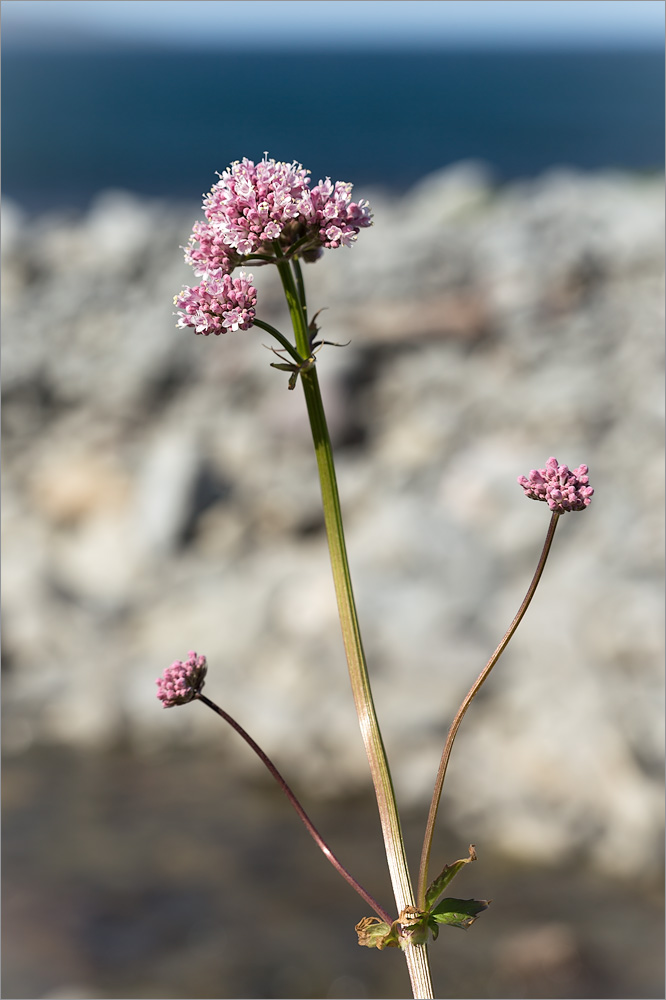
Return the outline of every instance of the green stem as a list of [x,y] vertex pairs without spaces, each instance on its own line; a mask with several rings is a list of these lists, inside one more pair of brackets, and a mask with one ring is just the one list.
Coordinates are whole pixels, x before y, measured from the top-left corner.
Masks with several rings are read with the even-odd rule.
[[402,836],[389,769],[373,701],[353,593],[344,537],[341,512],[331,445],[324,413],[316,370],[311,370],[301,375],[313,437],[320,479],[325,520],[338,607],[353,693],[376,793],[386,841],[398,909],[410,904],[411,888],[402,841]]
[[269,324],[260,320],[255,317],[253,324],[268,333],[281,343],[282,347],[290,354],[297,364],[301,364],[305,359],[300,356],[293,346],[290,341],[275,328]]
[[[325,521],[338,608],[354,700],[377,799],[389,871],[398,913],[408,906],[414,905],[414,897],[405,852],[400,822],[389,767],[373,701],[355,604],[347,555],[331,444],[326,423],[316,369],[310,369],[301,376],[313,438],[320,479]],[[433,996],[425,945],[410,945],[405,951],[415,997],[429,998]]]
[[[377,800],[388,865],[398,914],[407,906],[414,906],[414,895],[406,858],[402,833],[390,771],[373,701],[354,597],[344,535],[342,517],[332,450],[316,369],[301,372],[301,377],[312,434],[319,474],[325,522],[338,609],[354,700]],[[293,322],[297,348],[305,358],[311,353],[306,319],[290,268],[286,261],[277,263]],[[429,998],[433,997],[426,946],[409,944],[405,951],[414,997]]]
[[445,776],[453,744],[462,720],[470,705],[508,644],[525,614],[540,581],[550,550],[558,520],[559,514],[553,512],[538,564],[530,585],[517,613],[496,649],[463,701],[450,727],[440,762],[427,821],[421,857],[417,901],[421,909],[425,909],[425,898],[428,887],[428,871],[434,830]]
[[292,266],[295,277],[301,306],[305,321],[307,326],[307,308],[305,288],[302,272],[298,258],[292,258]]
[[266,254],[254,253],[242,258],[241,266],[246,267],[244,265],[256,263],[260,266],[267,264],[272,264],[275,262],[273,256]]
[[277,266],[285,294],[295,335],[297,349],[303,359],[309,358],[311,354],[310,341],[305,310],[301,303],[301,301],[288,260],[283,255],[277,242],[275,248],[278,259]]

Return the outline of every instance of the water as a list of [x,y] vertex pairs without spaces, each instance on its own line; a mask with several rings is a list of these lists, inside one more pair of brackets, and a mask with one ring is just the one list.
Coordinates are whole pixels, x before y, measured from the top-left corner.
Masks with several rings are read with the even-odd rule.
[[194,200],[215,181],[215,171],[245,155],[259,159],[264,149],[277,159],[299,159],[318,178],[323,175],[401,190],[433,170],[463,159],[481,159],[493,166],[499,180],[533,176],[553,165],[568,165],[588,170],[611,168],[638,170],[662,169],[664,144],[663,55],[659,52],[551,52],[287,53],[142,51],[136,49],[80,53],[5,52],[3,62],[4,192],[32,209],[86,204],[96,191],[108,187]]

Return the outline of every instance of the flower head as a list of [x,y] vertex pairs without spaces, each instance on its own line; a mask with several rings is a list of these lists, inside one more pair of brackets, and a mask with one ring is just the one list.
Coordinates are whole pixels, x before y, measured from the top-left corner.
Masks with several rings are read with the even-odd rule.
[[165,708],[188,703],[198,695],[204,684],[207,667],[206,657],[197,655],[195,651],[189,651],[187,661],[176,661],[169,667],[165,669],[161,677],[157,681],[158,691],[157,698],[162,701]]
[[556,458],[550,457],[543,469],[530,471],[529,477],[519,476],[517,480],[529,498],[547,502],[550,509],[554,512],[560,514],[565,512],[582,510],[590,504],[594,490],[589,485],[588,466],[582,465],[572,471],[565,465],[559,465]]
[[230,274],[250,256],[260,255],[259,263],[276,261],[276,242],[282,255],[295,251],[308,262],[317,259],[325,249],[352,245],[360,229],[372,225],[371,209],[365,200],[352,201],[352,184],[341,182],[321,181],[311,190],[309,172],[296,162],[288,163],[268,159],[267,154],[258,164],[245,158],[230,165],[204,199],[203,208],[206,219],[195,223],[185,251],[185,258],[202,280],[198,286],[185,288],[174,300],[179,309],[178,328],[193,327],[197,335],[221,334],[229,330],[248,329],[254,324],[256,297],[251,275],[233,279]]
[[367,201],[353,202],[351,196],[352,184],[344,182],[332,183],[329,178],[312,188],[311,195],[317,231],[317,238],[325,248],[336,248],[342,245],[349,246],[356,240],[359,230],[372,224],[371,212]]
[[210,273],[229,274],[242,262],[242,256],[224,241],[224,235],[220,229],[209,223],[198,221],[194,223],[185,253],[185,261],[194,268],[196,275],[202,277]]
[[233,163],[221,176],[204,200],[203,207],[207,222],[196,222],[186,252],[186,259],[202,277],[212,273],[230,273],[246,256],[259,253],[273,257],[275,240],[280,244],[282,252],[287,252],[298,242],[300,252],[306,259],[318,256],[323,248],[332,248],[353,243],[360,229],[372,225],[371,209],[366,201],[352,202],[352,184],[322,180],[311,190],[309,172],[296,162],[279,162],[265,157],[256,164],[247,158]]
[[177,325],[180,329],[187,326],[194,327],[195,333],[207,336],[211,334],[220,335],[230,330],[235,331],[239,329],[246,330],[252,326],[255,318],[256,290],[252,284],[252,276],[242,272],[235,279],[228,274],[211,274],[198,286],[192,288],[187,287],[174,298],[174,304],[179,307],[179,319]]

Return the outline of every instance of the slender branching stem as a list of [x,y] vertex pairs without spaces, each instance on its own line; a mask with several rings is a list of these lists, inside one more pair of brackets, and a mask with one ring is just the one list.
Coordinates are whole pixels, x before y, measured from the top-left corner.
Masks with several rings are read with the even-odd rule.
[[[332,448],[315,366],[300,372],[312,434],[319,474],[326,530],[339,615],[355,705],[377,800],[388,866],[398,913],[406,907],[414,905],[414,896],[390,771],[372,696],[350,574]],[[278,260],[278,267],[291,317],[298,351],[305,358],[311,354],[310,339],[304,305],[304,291],[300,295],[298,286],[302,286],[298,261],[291,270],[287,260]],[[430,999],[433,995],[426,945],[408,944],[404,950],[414,997]]]
[[255,252],[242,258],[242,266],[249,264],[256,264],[259,266],[276,263],[272,255]]
[[275,328],[271,325],[255,317],[253,325],[262,329],[274,337],[291,356],[298,365],[307,359],[300,356],[293,346],[290,341]]
[[461,723],[472,701],[484,683],[517,629],[535,593],[548,557],[559,517],[559,513],[553,513],[537,567],[524,599],[517,613],[496,649],[464,699],[450,727],[440,761],[428,817],[424,839],[420,865],[417,902],[420,908],[425,908],[425,897],[428,886],[428,870],[434,831],[445,776],[454,741]]
[[291,788],[268,756],[236,720],[203,694],[199,692],[196,697],[226,721],[245,741],[257,755],[272,775],[288,799],[313,839],[326,858],[350,885],[378,915],[383,920],[390,924],[392,918],[348,871],[337,858],[317,830]]
[[281,279],[294,331],[297,350],[304,359],[310,358],[311,353],[307,319],[289,262],[282,254],[276,242],[277,267]]

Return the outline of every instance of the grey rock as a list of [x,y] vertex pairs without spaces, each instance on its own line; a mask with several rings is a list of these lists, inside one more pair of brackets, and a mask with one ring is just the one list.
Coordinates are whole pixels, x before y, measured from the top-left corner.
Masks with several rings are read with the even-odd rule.
[[[322,348],[317,360],[334,441],[352,571],[376,701],[401,800],[426,806],[449,721],[513,616],[531,577],[549,518],[543,505],[525,501],[515,479],[553,454],[570,465],[589,464],[596,498],[587,512],[562,518],[543,583],[518,633],[463,724],[446,786],[447,816],[461,837],[540,861],[583,856],[602,870],[637,874],[661,855],[663,727],[661,606],[663,477],[663,196],[661,179],[554,171],[536,180],[498,189],[482,165],[465,164],[426,179],[402,199],[378,199],[375,224],[351,250],[332,251],[305,272],[311,311],[321,308],[322,337],[351,346]],[[208,339],[175,329],[172,296],[193,278],[180,253],[199,208],[152,202],[108,191],[81,217],[26,218],[18,205],[4,208],[4,542],[5,746],[9,753],[54,740],[85,748],[129,738],[138,749],[225,740],[231,767],[253,769],[238,742],[199,707],[163,712],[155,696],[155,677],[192,647],[209,658],[208,689],[314,798],[366,787],[369,779],[349,687],[325,540],[314,457],[300,390],[289,393],[258,330]],[[286,315],[274,273],[257,268],[261,315],[286,330]]]

